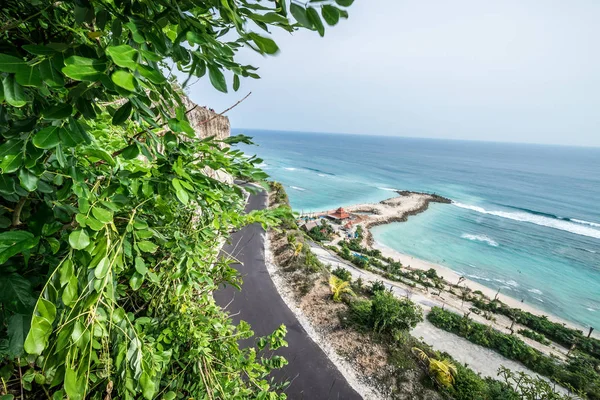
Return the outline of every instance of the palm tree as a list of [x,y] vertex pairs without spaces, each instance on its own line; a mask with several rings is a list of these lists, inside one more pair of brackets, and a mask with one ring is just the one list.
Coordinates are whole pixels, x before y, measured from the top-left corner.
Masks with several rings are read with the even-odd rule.
[[303,243],[301,242],[299,242],[295,244],[294,255],[294,257],[297,257],[301,252],[303,248]]
[[354,296],[356,296],[350,287],[350,282],[341,279],[334,275],[331,275],[329,281],[330,288],[335,302],[340,302],[342,294],[348,294]]
[[432,379],[440,385],[446,387],[452,387],[455,381],[455,377],[457,374],[457,367],[447,359],[439,360],[431,358],[422,350],[416,347],[412,348],[412,350],[415,355],[428,367],[428,372]]

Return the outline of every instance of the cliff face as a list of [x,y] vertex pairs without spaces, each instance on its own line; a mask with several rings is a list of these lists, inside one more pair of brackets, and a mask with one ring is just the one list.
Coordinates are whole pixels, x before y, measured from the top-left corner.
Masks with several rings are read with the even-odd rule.
[[230,125],[229,120],[227,117],[219,115],[212,111],[199,105],[198,106],[186,96],[181,96],[186,109],[187,111],[195,106],[197,107],[187,115],[190,124],[200,138],[204,138],[214,136],[218,139],[224,139],[230,136]]
[[[187,114],[190,124],[196,133],[196,136],[202,139],[213,136],[220,141],[230,136],[230,124],[228,118],[220,115],[202,106],[196,104],[184,95],[182,100],[186,110],[194,109]],[[216,171],[206,166],[205,171],[206,175],[210,177],[226,183],[233,183],[233,177],[230,175],[220,170]]]

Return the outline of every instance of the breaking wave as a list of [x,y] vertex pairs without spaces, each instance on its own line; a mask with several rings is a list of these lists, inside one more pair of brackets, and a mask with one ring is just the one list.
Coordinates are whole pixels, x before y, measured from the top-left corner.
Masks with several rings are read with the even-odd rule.
[[290,188],[296,190],[301,191],[305,191],[306,189],[300,187],[294,186],[290,186]]
[[600,239],[600,230],[595,229],[590,226],[586,226],[568,219],[556,217],[550,214],[526,212],[511,212],[495,210],[487,210],[481,207],[463,204],[458,202],[452,202],[457,207],[470,210],[483,214],[492,215],[499,217],[521,222],[526,222],[538,225],[565,231],[579,235]]
[[498,247],[499,245],[497,242],[485,235],[475,235],[465,233],[461,235],[461,238],[467,239],[472,241],[476,241],[483,242],[489,245],[494,247]]
[[541,290],[533,288],[534,289],[528,289],[529,292],[540,295],[543,295],[543,292]]
[[575,222],[579,224],[587,225],[595,227],[600,227],[600,225],[599,223],[591,222],[583,220],[575,219],[571,218],[573,219],[569,219],[573,222]]
[[388,191],[396,192],[398,190],[396,189],[384,187],[376,187],[381,190]]
[[290,171],[294,171],[297,169],[293,167],[286,167],[283,169]]

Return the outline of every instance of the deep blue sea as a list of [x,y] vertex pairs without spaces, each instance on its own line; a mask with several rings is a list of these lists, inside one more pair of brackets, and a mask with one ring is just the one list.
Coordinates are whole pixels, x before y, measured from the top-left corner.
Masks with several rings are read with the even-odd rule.
[[592,148],[370,136],[246,130],[233,130],[253,137],[258,146],[241,146],[246,153],[255,154],[264,159],[264,170],[286,186],[293,208],[299,212],[323,210],[356,203],[375,202],[393,196],[393,189],[434,192],[450,198],[455,204],[434,204],[427,211],[404,222],[377,227],[373,233],[378,242],[404,253],[448,267],[478,282],[553,314],[582,325],[600,327],[600,148]]

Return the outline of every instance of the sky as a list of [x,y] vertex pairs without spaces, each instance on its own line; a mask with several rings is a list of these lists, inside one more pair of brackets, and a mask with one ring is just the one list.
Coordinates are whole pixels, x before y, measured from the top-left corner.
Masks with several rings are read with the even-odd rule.
[[222,94],[213,89],[206,77],[189,88],[190,97],[197,103],[211,107],[220,113],[251,91],[253,95],[228,113],[233,128],[339,133],[593,146],[600,146],[600,54],[598,43],[600,36],[600,0],[555,1],[551,0],[512,0],[492,1],[470,0],[433,0],[415,1],[393,0],[357,0],[349,9],[350,18],[327,30],[324,39],[315,32],[303,30],[292,34],[275,29],[272,36],[282,50],[275,56],[264,57],[249,50],[241,51],[238,60],[260,67],[261,80],[244,79],[238,93],[232,90],[229,76],[230,93]]

